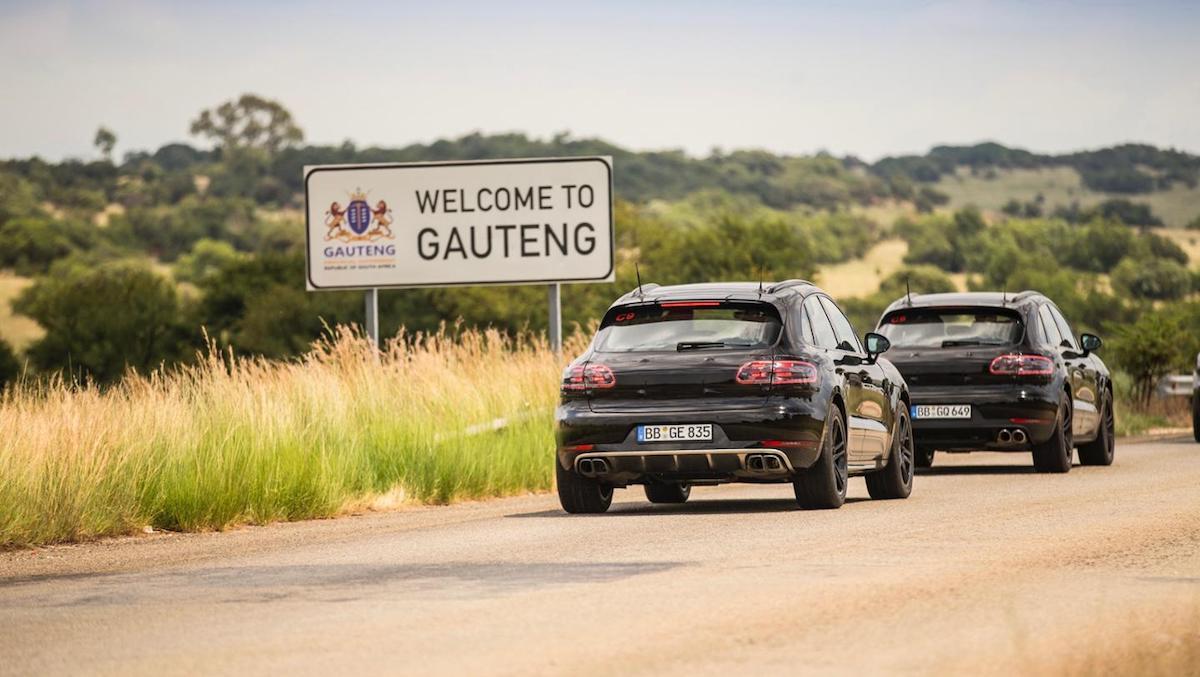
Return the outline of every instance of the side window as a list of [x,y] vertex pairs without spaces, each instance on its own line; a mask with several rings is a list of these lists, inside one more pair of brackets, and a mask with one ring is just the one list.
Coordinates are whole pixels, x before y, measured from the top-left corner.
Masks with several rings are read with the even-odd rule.
[[814,344],[820,348],[837,348],[838,341],[832,325],[822,309],[817,296],[810,296],[803,304],[804,312],[807,323],[814,338]]
[[802,307],[795,310],[798,318],[801,329],[801,340],[808,345],[816,346],[817,342],[813,330],[813,324],[807,316],[807,312]]
[[1052,306],[1048,306],[1059,330],[1063,341],[1072,349],[1078,351],[1079,349],[1074,334],[1069,325],[1058,309]]
[[852,326],[848,320],[832,300],[827,297],[821,296],[820,300],[834,328],[838,343],[839,349],[857,353],[864,353]]
[[1056,347],[1061,346],[1062,338],[1055,321],[1048,306],[1041,305],[1038,312],[1043,335],[1046,344]]

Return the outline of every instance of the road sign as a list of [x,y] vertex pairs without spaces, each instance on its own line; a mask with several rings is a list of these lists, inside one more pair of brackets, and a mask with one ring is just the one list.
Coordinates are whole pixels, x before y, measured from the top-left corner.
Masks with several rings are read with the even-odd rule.
[[559,283],[609,282],[614,279],[611,157],[583,157],[460,162],[308,166],[304,171],[306,201],[306,288],[311,291],[356,289],[367,290],[367,324],[377,342],[376,291],[381,288],[532,284],[550,284],[551,345],[560,347]]
[[611,159],[591,157],[442,163],[313,166],[305,168],[307,224],[307,289],[319,290],[612,281],[613,277],[613,238],[611,196]]

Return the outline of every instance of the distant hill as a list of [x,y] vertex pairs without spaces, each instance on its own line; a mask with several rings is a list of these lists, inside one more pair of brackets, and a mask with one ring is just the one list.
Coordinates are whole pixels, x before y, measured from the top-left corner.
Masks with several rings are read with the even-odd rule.
[[[971,203],[988,210],[1015,209],[1023,213],[1068,214],[1118,197],[1145,204],[1168,226],[1181,227],[1200,216],[1200,156],[1140,143],[1060,155],[1041,154],[990,142],[967,146],[937,146],[924,155],[888,157],[873,163],[821,153],[805,156],[783,155],[761,150],[740,150],[693,157],[677,150],[632,151],[599,139],[581,139],[562,134],[544,140],[517,134],[477,134],[396,148],[360,148],[349,142],[336,146],[301,146],[285,149],[254,167],[222,163],[218,153],[174,143],[152,152],[129,153],[120,165],[72,161],[54,164],[35,159],[0,162],[0,172],[16,173],[34,185],[44,201],[68,207],[101,207],[108,202],[173,202],[197,190],[194,175],[211,176],[210,194],[248,197],[263,205],[298,205],[303,165],[335,163],[436,161],[541,156],[611,155],[618,169],[614,177],[617,196],[628,201],[675,200],[700,191],[715,189],[755,199],[768,207],[826,209],[908,201],[924,212],[941,205],[958,206]],[[154,187],[152,195],[137,194],[140,189]]]

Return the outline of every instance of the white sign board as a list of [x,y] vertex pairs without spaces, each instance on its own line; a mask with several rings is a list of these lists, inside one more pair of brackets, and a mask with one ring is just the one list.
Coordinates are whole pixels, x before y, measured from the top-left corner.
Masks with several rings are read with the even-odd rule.
[[468,162],[314,166],[305,168],[307,236],[307,289],[318,290],[613,281],[612,171],[610,157],[589,157]]

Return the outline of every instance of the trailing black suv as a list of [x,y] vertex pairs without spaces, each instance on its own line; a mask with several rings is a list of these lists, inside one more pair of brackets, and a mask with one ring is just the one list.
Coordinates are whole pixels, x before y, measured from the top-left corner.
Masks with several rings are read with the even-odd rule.
[[882,314],[877,331],[890,339],[893,349],[890,359],[903,374],[912,395],[911,415],[916,441],[917,466],[929,467],[935,450],[1032,451],[1035,468],[1043,472],[1069,472],[1075,445],[1079,446],[1079,461],[1085,465],[1110,465],[1114,457],[1114,423],[1112,386],[1108,369],[1095,352],[1102,345],[1099,337],[1085,333],[1077,340],[1064,316],[1051,300],[1034,290],[1015,294],[983,292],[902,296]]
[[683,503],[694,486],[729,482],[792,483],[797,501],[805,508],[838,508],[844,503],[849,476],[864,473],[873,498],[907,498],[912,488],[914,463],[907,390],[898,371],[878,355],[888,348],[887,338],[868,333],[863,347],[846,317],[829,296],[809,282],[794,280],[775,284],[735,283],[640,287],[621,297],[608,309],[588,350],[569,365],[563,375],[557,418],[556,480],[562,508],[573,513],[607,511],[615,489],[641,483],[650,502]]

